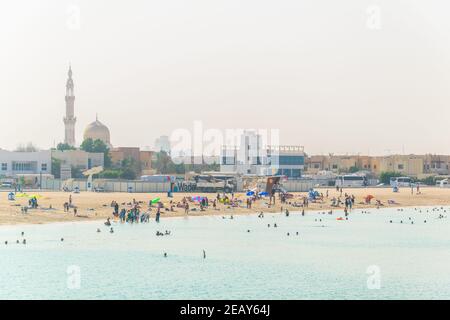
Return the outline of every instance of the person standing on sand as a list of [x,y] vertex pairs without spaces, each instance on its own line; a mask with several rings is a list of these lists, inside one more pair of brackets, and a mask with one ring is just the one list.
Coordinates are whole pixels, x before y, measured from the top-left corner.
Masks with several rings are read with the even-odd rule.
[[160,207],[158,207],[156,215],[156,222],[159,223],[160,217]]
[[69,206],[73,205],[72,204],[72,195],[69,195]]

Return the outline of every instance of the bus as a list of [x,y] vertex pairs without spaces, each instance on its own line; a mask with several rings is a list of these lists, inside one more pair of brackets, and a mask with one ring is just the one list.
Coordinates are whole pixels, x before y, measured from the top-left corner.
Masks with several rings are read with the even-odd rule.
[[390,184],[393,188],[394,186],[401,187],[410,187],[413,182],[411,178],[409,177],[391,177],[390,180]]
[[365,176],[359,175],[342,175],[337,177],[335,182],[335,186],[340,187],[363,187],[367,186],[367,180]]

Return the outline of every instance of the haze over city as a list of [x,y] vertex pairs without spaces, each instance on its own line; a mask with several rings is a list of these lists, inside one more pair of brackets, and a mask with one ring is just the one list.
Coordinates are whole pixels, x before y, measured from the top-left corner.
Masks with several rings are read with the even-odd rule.
[[[232,128],[280,129],[280,143],[304,145],[306,153],[361,153],[370,155],[393,153],[449,153],[450,55],[448,1],[334,1],[328,0],[303,2],[293,1],[138,1],[115,3],[108,1],[26,1],[5,3],[0,13],[0,37],[2,44],[0,55],[0,102],[2,134],[0,148],[13,149],[19,144],[31,141],[42,149],[64,140],[65,85],[69,63],[72,67],[75,90],[76,141],[81,144],[83,129],[97,117],[111,129],[111,144],[125,146],[152,146],[158,135],[169,135],[178,128],[192,129],[194,120],[201,120],[205,128],[227,129]],[[379,11],[378,24],[373,27],[369,24],[374,6]]]

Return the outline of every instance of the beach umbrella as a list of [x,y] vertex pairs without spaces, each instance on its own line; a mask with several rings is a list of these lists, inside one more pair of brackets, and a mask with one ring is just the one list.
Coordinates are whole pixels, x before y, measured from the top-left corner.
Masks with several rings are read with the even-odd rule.
[[245,194],[248,196],[252,196],[256,193],[253,191],[249,191]]
[[260,192],[259,195],[262,196],[267,196],[270,194],[267,192]]

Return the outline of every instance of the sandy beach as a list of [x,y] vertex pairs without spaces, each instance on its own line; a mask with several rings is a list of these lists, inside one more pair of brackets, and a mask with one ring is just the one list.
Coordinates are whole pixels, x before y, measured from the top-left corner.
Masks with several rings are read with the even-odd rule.
[[[0,225],[23,224],[38,224],[55,222],[101,220],[111,217],[113,209],[110,205],[113,200],[117,201],[121,207],[132,208],[128,204],[134,200],[143,202],[141,211],[147,211],[149,200],[159,197],[164,205],[168,208],[170,200],[176,203],[184,197],[192,197],[194,194],[189,193],[176,193],[173,198],[168,198],[166,194],[122,193],[104,193],[84,192],[77,194],[62,192],[29,192],[28,195],[38,195],[39,208],[35,209],[29,209],[27,214],[21,213],[21,207],[28,204],[28,197],[17,197],[15,201],[8,201],[8,192],[0,192]],[[376,208],[376,200],[380,200],[384,207],[404,207],[438,205],[450,205],[450,189],[430,187],[431,188],[421,188],[420,193],[411,194],[411,189],[403,188],[397,193],[393,193],[391,188],[365,188],[343,189],[343,195],[347,193],[355,196],[355,208]],[[280,212],[282,207],[291,211],[299,211],[303,209],[289,204],[281,204],[278,198],[275,206],[268,207],[268,198],[260,200],[253,204],[252,209],[247,209],[245,201],[247,197],[242,193],[238,193],[234,196],[242,200],[239,207],[233,207],[219,203],[216,210],[210,208],[204,211],[200,211],[199,204],[190,202],[190,216],[213,215],[252,214],[259,212]],[[343,207],[337,208],[331,206],[331,199],[340,195],[334,188],[328,188],[328,198],[325,197],[326,189],[317,189],[325,195],[323,202],[319,201],[315,203],[310,202],[305,211],[320,210],[343,210]],[[73,204],[79,209],[76,217],[73,213],[73,209],[68,212],[64,212],[63,205],[69,198],[72,194]],[[175,212],[162,211],[162,217],[185,216],[184,208],[175,208]],[[294,202],[301,203],[303,198],[307,193],[294,193],[294,198],[287,200],[293,204]],[[370,204],[364,204],[364,198],[369,194],[374,196]],[[210,194],[195,194],[202,196],[208,196],[212,200],[217,195],[209,193]],[[388,200],[394,200],[396,204],[388,204]],[[152,217],[155,211],[153,207]]]

